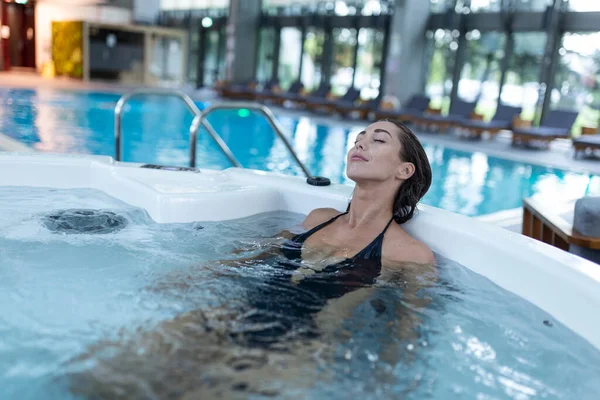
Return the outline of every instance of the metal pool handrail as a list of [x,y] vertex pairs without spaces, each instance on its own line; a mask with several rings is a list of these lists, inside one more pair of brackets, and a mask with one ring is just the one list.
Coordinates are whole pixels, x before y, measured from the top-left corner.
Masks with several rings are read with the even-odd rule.
[[206,130],[229,160],[235,167],[243,168],[241,164],[235,157],[230,149],[208,121],[204,118],[202,113],[191,98],[185,93],[179,90],[153,89],[137,89],[122,96],[117,103],[115,107],[115,159],[121,162],[122,136],[122,115],[125,104],[133,97],[141,95],[151,95],[172,96],[180,98],[184,101],[189,110],[194,114],[194,118],[190,127],[190,140],[193,145],[193,151],[190,151],[190,166],[195,168],[196,160],[196,139],[200,125],[204,126]]
[[[285,146],[301,169],[307,178],[312,178],[312,176],[307,168],[298,157],[289,142],[283,134],[283,129],[276,119],[271,110],[267,107],[261,104],[253,102],[221,102],[208,107],[201,112],[199,123],[204,122],[206,117],[213,111],[221,109],[246,109],[256,111],[262,114],[267,120],[275,133],[283,142]],[[190,157],[191,161],[190,166],[195,168],[196,150],[196,142],[197,130],[193,132],[190,132]]]

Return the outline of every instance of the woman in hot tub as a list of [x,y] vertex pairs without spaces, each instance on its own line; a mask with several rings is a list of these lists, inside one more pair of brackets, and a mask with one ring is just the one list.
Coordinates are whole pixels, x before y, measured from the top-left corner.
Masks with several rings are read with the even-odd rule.
[[[335,334],[355,309],[372,295],[377,283],[397,283],[402,287],[402,300],[410,304],[413,312],[403,311],[395,323],[390,325],[391,333],[404,340],[414,340],[419,322],[413,310],[426,306],[427,301],[416,292],[433,284],[437,277],[434,255],[426,245],[411,237],[401,226],[413,217],[418,203],[431,185],[431,168],[424,149],[412,131],[402,124],[391,119],[373,123],[357,135],[355,145],[348,153],[347,176],[357,184],[346,213],[331,209],[316,209],[309,214],[303,224],[306,232],[295,236],[285,232],[282,243],[252,259],[227,261],[230,266],[246,266],[266,263],[277,268],[264,285],[250,289],[246,309],[224,312],[192,311],[159,325],[155,331],[140,334],[126,343],[103,344],[100,349],[114,348],[118,355],[100,359],[94,369],[77,376],[74,387],[75,392],[101,398],[146,398],[175,398],[188,396],[222,396],[228,387],[233,393],[258,394],[270,390],[264,380],[279,380],[305,386],[318,377],[309,378],[307,364],[316,352],[326,351],[327,337]],[[384,359],[399,352],[388,349],[379,356]],[[375,300],[373,305],[380,313],[385,306]],[[170,279],[171,284],[185,286],[187,282]]]

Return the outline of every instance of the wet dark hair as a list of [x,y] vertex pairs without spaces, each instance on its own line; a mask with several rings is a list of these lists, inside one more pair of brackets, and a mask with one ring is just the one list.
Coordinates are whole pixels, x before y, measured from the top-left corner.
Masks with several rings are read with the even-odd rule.
[[405,125],[398,120],[390,119],[382,119],[377,122],[388,122],[394,124],[400,131],[399,138],[401,145],[401,151],[399,156],[402,161],[414,164],[415,168],[414,174],[402,184],[398,190],[393,206],[393,219],[399,224],[403,224],[409,221],[413,217],[417,207],[418,202],[422,199],[429,189],[432,181],[432,173],[429,161],[424,149],[415,134]]

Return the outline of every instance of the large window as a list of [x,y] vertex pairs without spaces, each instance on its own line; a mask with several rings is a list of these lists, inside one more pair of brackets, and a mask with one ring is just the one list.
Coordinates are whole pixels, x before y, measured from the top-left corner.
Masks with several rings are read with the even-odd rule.
[[384,37],[384,32],[382,31],[370,28],[364,28],[359,31],[358,40],[357,66],[355,73],[355,86],[361,90],[361,97],[364,99],[376,98],[379,94],[379,90],[381,82],[381,65],[383,57]]
[[475,30],[466,33],[467,45],[466,60],[462,70],[458,88],[458,96],[464,100],[477,102],[477,111],[485,116],[489,119],[495,114],[499,92],[499,87],[501,76],[501,70],[500,61],[504,57],[505,35],[497,32],[489,32],[481,34],[479,31]]
[[455,64],[456,54],[458,47],[458,43],[459,31],[441,30],[434,32],[428,32],[427,35],[429,42],[431,58],[429,64],[429,69],[425,92],[432,100],[431,106],[436,107],[440,107],[445,110],[449,107],[450,95],[452,88],[453,73]]
[[274,54],[275,46],[275,38],[276,32],[275,28],[264,28],[260,30],[259,39],[259,45],[257,61],[257,80],[261,82],[265,82],[271,79],[273,71]]
[[160,0],[160,6],[161,10],[182,10],[205,9],[228,9],[230,0]]
[[[431,12],[436,13],[443,13],[449,10],[454,10],[457,5],[457,0],[434,0],[430,0],[430,8]],[[458,0],[460,2],[459,7],[461,3],[462,5],[463,0]]]
[[[552,0],[430,0],[430,7],[432,12],[437,13],[442,13],[451,10],[458,12],[498,12],[504,7],[510,6],[519,11],[543,11],[547,6],[552,4]],[[591,7],[588,3],[594,3],[596,0],[571,0],[571,2],[580,3],[582,8]]]
[[554,89],[551,95],[551,102],[552,108],[579,111],[578,119],[573,130],[575,134],[579,134],[581,126],[597,126],[600,115],[600,86],[598,78],[600,74],[600,33],[568,33],[563,36],[562,46],[559,51],[559,61],[554,79]]
[[222,74],[220,70],[224,63],[222,62],[224,51],[221,44],[225,40],[221,40],[221,34],[220,30],[210,30],[205,32],[204,69],[204,86],[211,86],[220,78]]
[[333,1],[313,0],[263,0],[262,5],[263,11],[268,14],[274,15],[278,14],[291,15],[300,15],[306,12],[344,16],[360,14],[365,15],[378,15],[391,13],[395,0],[337,0]]
[[473,12],[497,12],[501,10],[502,0],[471,0],[470,5],[470,10]]
[[334,56],[333,61],[331,82],[332,88],[332,93],[336,95],[343,95],[353,84],[355,49],[357,42],[357,33],[356,29],[336,28],[333,31],[333,41],[334,47],[333,54]]
[[189,54],[188,58],[189,62],[188,67],[188,81],[194,84],[196,84],[198,80],[198,66],[200,54],[200,39],[199,24],[197,20],[192,20],[190,25],[189,48]]
[[306,90],[311,91],[318,87],[321,81],[323,70],[323,49],[325,38],[325,34],[323,30],[311,28],[307,31],[304,46],[304,51],[301,76],[301,80]]
[[[515,8],[519,11],[537,11],[537,12],[545,10],[547,6],[552,4],[554,0],[511,0],[513,3]],[[594,1],[592,0],[584,0],[587,1]]]
[[536,107],[538,102],[540,87],[539,79],[542,60],[546,42],[546,34],[539,32],[534,32],[530,33],[518,33],[514,34],[514,49],[513,54],[509,62],[509,68],[507,72],[506,81],[502,89],[501,98],[502,103],[510,105],[523,107],[523,117],[526,119],[533,119],[536,114]]
[[295,81],[299,79],[300,60],[302,49],[302,33],[300,29],[295,27],[287,27],[281,29],[281,37],[279,55],[278,75],[279,85],[283,88],[287,88]]
[[569,10],[579,12],[591,12],[600,11],[600,1],[594,0],[569,0]]

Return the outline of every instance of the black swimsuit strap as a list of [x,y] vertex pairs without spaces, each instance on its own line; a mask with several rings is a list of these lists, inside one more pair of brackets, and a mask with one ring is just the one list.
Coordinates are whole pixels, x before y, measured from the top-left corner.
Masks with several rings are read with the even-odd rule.
[[394,222],[394,218],[392,217],[384,229],[381,234],[383,236],[387,231],[390,226],[391,226],[392,222]]
[[368,245],[362,250],[353,257],[351,258],[354,260],[361,258],[368,259],[377,258],[381,261],[383,241],[385,234],[391,225],[394,220],[392,217],[386,226],[378,236]]
[[336,221],[340,217],[345,215],[349,212],[345,212],[340,214],[336,216],[325,222],[320,224],[308,231],[294,237],[293,241],[297,243],[302,243],[312,235],[322,229]]

